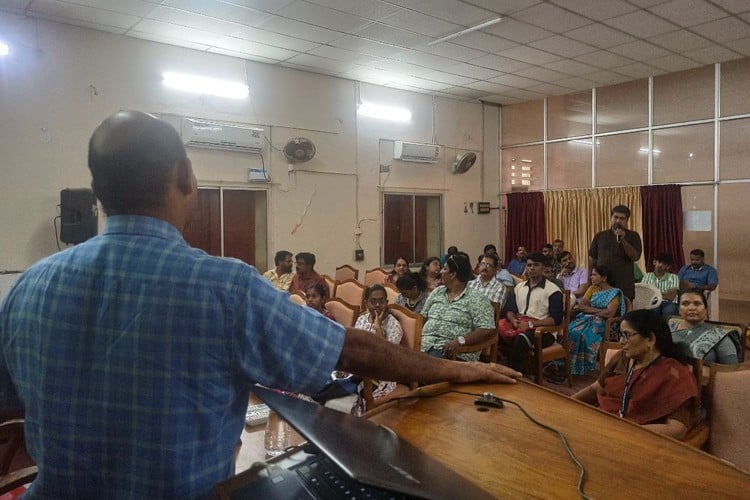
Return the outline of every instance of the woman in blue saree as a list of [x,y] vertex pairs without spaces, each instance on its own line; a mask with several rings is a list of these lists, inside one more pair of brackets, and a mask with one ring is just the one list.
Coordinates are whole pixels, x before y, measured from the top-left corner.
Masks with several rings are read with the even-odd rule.
[[626,312],[626,304],[622,291],[610,285],[612,274],[608,267],[599,264],[591,270],[591,284],[585,293],[581,303],[575,306],[574,310],[580,313],[569,323],[569,350],[571,358],[571,372],[576,375],[581,375],[590,371],[596,370],[598,351],[605,329],[607,318],[621,316]]

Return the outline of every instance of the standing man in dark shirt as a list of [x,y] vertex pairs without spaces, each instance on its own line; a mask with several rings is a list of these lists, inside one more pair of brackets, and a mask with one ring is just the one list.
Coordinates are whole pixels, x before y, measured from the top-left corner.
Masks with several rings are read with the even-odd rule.
[[614,285],[622,290],[625,295],[632,300],[635,296],[634,263],[640,258],[642,251],[642,242],[639,234],[626,228],[631,213],[629,208],[623,205],[619,205],[612,208],[611,213],[611,226],[609,230],[602,231],[596,234],[591,243],[589,251],[589,268],[598,265],[606,265],[612,270]]

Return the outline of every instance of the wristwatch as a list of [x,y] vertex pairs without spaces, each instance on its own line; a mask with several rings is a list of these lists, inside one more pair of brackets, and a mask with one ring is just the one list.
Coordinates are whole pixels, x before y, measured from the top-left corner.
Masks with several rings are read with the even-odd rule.
[[457,340],[460,346],[464,346],[466,344],[466,340],[464,336],[463,337],[462,335],[457,337]]

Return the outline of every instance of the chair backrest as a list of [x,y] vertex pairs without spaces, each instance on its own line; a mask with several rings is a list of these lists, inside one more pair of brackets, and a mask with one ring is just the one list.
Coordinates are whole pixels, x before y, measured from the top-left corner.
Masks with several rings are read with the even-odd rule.
[[339,298],[351,305],[361,308],[364,302],[364,298],[367,287],[355,280],[351,279],[336,283],[334,298],[335,297]]
[[292,302],[299,305],[306,306],[307,302],[306,299],[305,294],[300,291],[297,291],[290,293],[289,298]]
[[383,286],[386,291],[388,302],[390,304],[395,304],[397,299],[400,294],[398,288],[394,285],[390,283],[384,283]]
[[347,303],[339,298],[332,298],[325,302],[326,309],[332,314],[336,322],[346,327],[353,327],[359,314],[360,310],[359,306],[355,306]]
[[386,278],[388,274],[384,269],[380,268],[373,268],[375,269],[366,270],[365,273],[364,284],[369,287],[374,284],[381,284],[385,283]]
[[348,279],[352,279],[357,280],[358,278],[359,270],[349,265],[346,264],[336,268],[334,277],[335,281],[343,281]]
[[656,286],[642,283],[635,283],[635,297],[633,301],[633,309],[657,309],[663,300],[662,293]]
[[618,352],[622,349],[623,346],[624,345],[618,342],[608,341],[604,340],[600,345],[599,350],[600,374],[606,366]]
[[336,285],[337,287],[337,281],[335,280],[331,277],[328,275],[324,274],[320,276],[323,277],[328,287],[328,297],[331,298],[335,297]]
[[750,472],[750,432],[748,432],[747,419],[750,412],[750,360],[736,365],[722,365],[715,363],[711,365],[707,392],[708,397],[711,434],[709,444],[709,452]]
[[416,351],[421,351],[421,344],[422,330],[424,318],[419,314],[414,312],[403,306],[396,304],[389,304],[388,308],[390,312],[400,322],[403,332],[403,336],[401,341],[401,345]]

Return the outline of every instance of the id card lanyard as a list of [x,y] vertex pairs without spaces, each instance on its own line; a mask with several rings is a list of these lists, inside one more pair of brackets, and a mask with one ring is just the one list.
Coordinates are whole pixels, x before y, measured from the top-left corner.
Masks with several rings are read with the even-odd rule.
[[621,407],[619,413],[619,418],[625,418],[631,397],[631,391],[632,387],[646,370],[659,361],[662,356],[660,355],[639,372],[638,376],[631,382],[635,367],[635,363],[629,368],[625,380],[625,389],[622,398]]

